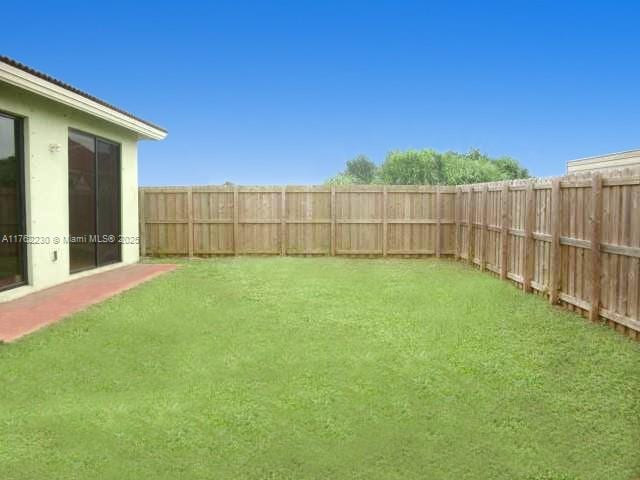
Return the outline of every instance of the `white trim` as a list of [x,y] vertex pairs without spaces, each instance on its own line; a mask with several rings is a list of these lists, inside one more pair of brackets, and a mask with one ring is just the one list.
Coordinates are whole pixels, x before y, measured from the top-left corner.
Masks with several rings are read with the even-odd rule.
[[568,166],[589,165],[587,164],[598,163],[603,161],[614,160],[620,160],[630,158],[635,158],[640,157],[640,149],[636,149],[634,150],[630,150],[601,155],[586,157],[568,161],[567,164]]
[[165,138],[167,133],[160,129],[151,126],[92,100],[66,89],[25,71],[0,61],[0,80],[32,92],[97,117],[135,132],[145,139],[161,140]]

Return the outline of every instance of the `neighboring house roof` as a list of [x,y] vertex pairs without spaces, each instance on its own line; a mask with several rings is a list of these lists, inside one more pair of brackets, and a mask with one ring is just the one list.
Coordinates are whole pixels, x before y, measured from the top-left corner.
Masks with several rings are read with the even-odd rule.
[[118,108],[100,99],[61,81],[27,66],[6,56],[0,55],[0,80],[19,87],[80,110],[126,128],[135,132],[144,138],[159,140],[165,138],[167,134],[166,130],[148,121],[141,119],[126,111]]
[[620,169],[640,166],[640,150],[626,151],[574,160],[567,162],[567,172],[570,173],[595,170]]

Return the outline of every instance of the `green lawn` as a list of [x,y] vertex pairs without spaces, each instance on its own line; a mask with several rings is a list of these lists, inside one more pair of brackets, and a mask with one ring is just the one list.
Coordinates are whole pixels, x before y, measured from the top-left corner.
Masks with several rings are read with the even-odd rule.
[[640,477],[640,345],[609,329],[553,307],[539,297],[523,294],[510,284],[447,260],[359,260],[323,258],[233,258],[185,263],[183,267],[14,344],[0,346],[0,479],[297,479],[571,479],[626,480]]

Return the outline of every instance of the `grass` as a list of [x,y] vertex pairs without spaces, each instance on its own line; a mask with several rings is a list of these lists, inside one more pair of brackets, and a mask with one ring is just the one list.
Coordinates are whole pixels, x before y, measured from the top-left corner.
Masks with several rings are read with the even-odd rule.
[[538,297],[523,294],[508,283],[448,261],[275,258],[234,258],[186,262],[181,269],[119,296],[18,342],[0,347],[0,479],[14,479],[402,479],[627,479],[640,477],[640,346],[615,332],[548,305]]

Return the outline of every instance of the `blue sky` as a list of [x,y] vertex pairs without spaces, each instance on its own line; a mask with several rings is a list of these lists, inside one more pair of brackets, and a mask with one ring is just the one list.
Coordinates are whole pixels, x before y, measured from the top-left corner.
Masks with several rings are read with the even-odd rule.
[[140,147],[140,181],[143,185],[240,183],[245,184],[318,184],[342,169],[346,160],[362,152],[380,163],[390,149],[425,148],[465,151],[474,146],[493,156],[507,155],[517,158],[535,175],[560,174],[569,159],[640,147],[640,6],[635,2],[483,2],[323,1],[275,2],[95,2],[10,2],[3,4],[2,53],[48,73],[167,128],[170,136],[163,142],[143,142]]

